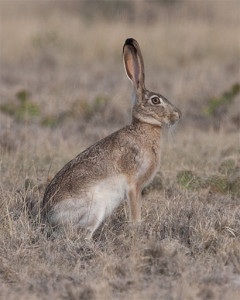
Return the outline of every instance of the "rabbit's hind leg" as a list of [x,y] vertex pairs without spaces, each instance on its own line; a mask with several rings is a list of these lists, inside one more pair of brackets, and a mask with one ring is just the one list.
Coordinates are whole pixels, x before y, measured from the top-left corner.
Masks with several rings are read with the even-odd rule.
[[86,239],[91,239],[94,233],[105,219],[105,208],[106,207],[98,205],[100,206],[95,206],[91,208],[89,206],[89,208],[84,215],[79,221],[78,226],[87,230]]

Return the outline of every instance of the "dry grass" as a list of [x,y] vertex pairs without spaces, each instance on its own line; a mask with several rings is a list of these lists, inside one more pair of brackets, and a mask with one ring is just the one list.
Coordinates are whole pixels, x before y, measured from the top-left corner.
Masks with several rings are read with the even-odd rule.
[[[0,1],[0,65],[1,69],[0,88],[0,176],[0,299],[220,299],[240,299],[240,194],[229,185],[223,191],[216,182],[217,177],[237,182],[240,159],[240,122],[239,95],[229,104],[219,108],[214,115],[208,116],[203,113],[211,97],[219,97],[240,79],[239,50],[239,1],[173,1],[173,5],[160,1],[147,3],[137,1],[109,3],[103,2],[98,3],[70,1]],[[131,87],[124,74],[121,58],[121,48],[125,39],[131,36],[139,41],[145,58],[147,82],[150,88],[158,90],[183,111],[183,119],[173,137],[165,131],[163,136],[161,172],[153,185],[144,192],[142,223],[137,227],[128,223],[126,204],[121,205],[111,218],[107,220],[97,232],[92,242],[87,242],[74,232],[56,233],[40,224],[40,204],[47,181],[70,159],[89,145],[130,121],[130,109]],[[210,184],[198,184],[196,188],[177,184],[177,173],[189,170],[196,175],[195,180],[215,178]],[[234,163],[234,171],[222,173],[220,166],[229,157]]]

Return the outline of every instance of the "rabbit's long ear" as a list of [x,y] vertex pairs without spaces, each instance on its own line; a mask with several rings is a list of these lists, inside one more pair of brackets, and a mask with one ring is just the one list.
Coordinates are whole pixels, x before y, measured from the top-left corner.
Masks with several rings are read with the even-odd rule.
[[141,91],[144,87],[145,83],[144,68],[144,64],[140,48],[136,40],[130,38],[125,41],[125,43],[123,47],[123,57],[125,69],[128,77],[132,82],[134,86],[136,91],[140,90]]

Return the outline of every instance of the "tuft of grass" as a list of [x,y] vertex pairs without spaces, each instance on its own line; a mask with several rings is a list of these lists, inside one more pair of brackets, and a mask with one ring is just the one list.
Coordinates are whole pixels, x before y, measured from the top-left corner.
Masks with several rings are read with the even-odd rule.
[[158,172],[150,184],[145,187],[142,192],[143,195],[147,194],[152,191],[155,190],[155,191],[159,191],[163,189],[164,180],[163,175],[161,172]]
[[205,183],[204,181],[204,186],[209,188],[213,191],[215,192],[219,192],[224,194],[224,193],[228,192],[228,178],[224,176],[214,174],[206,178]]
[[240,168],[236,167],[232,173],[229,179],[229,189],[232,194],[238,196],[236,197],[240,197]]
[[17,92],[16,97],[22,102],[20,103],[24,103],[28,101],[30,97],[30,92],[25,90],[19,90],[21,91]]
[[49,127],[54,128],[58,127],[63,121],[69,118],[73,119],[74,118],[78,119],[81,118],[85,120],[87,119],[88,120],[92,118],[95,114],[102,113],[104,110],[109,101],[109,98],[103,95],[98,95],[92,102],[82,99],[83,100],[78,100],[72,103],[70,109],[63,112],[58,115],[48,115],[43,117],[41,121],[41,125],[45,127]]
[[193,190],[201,188],[202,184],[202,179],[192,171],[190,170],[186,170],[178,172],[177,177],[177,183],[183,187],[188,190]]
[[221,107],[230,105],[234,100],[235,97],[239,94],[240,88],[240,84],[238,83],[237,83],[233,85],[230,90],[225,92],[221,95],[218,97],[214,97],[209,99],[208,101],[208,105],[204,110],[204,114],[207,116],[212,116],[216,115],[218,111]]
[[94,114],[99,113],[101,113],[105,108],[109,101],[109,99],[107,96],[103,95],[99,95],[91,102],[87,100],[78,100],[73,103],[71,108],[70,110],[70,114],[73,116],[77,117],[81,116],[86,119],[87,119],[91,118]]
[[25,90],[20,90],[16,95],[16,99],[18,100],[17,104],[15,100],[15,102],[2,104],[0,107],[0,110],[4,113],[12,116],[18,121],[24,121],[28,119],[30,118],[28,117],[35,117],[40,115],[40,110],[38,105],[34,103],[29,100],[30,96],[29,92]]
[[176,176],[178,184],[187,190],[202,189],[208,188],[211,192],[225,194],[230,193],[231,195],[238,196],[240,195],[240,169],[237,165],[236,159],[232,158],[225,158],[220,164],[218,168],[219,173],[213,174],[209,176],[206,176],[202,178],[190,170],[184,170],[179,172]]
[[41,125],[44,127],[48,127],[55,128],[59,125],[60,121],[59,117],[58,116],[50,115],[45,117],[44,117],[41,122]]
[[218,169],[218,170],[221,174],[229,176],[227,175],[229,175],[234,171],[236,164],[236,163],[235,159],[231,158],[226,158],[228,159],[223,160],[220,165]]
[[34,181],[32,179],[28,178],[25,179],[24,187],[25,185],[25,190],[27,190],[32,189],[35,185]]

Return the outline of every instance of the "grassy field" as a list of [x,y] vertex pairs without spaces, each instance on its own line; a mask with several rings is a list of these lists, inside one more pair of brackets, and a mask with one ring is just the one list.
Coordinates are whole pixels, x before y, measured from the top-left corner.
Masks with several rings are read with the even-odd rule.
[[[240,95],[239,91],[240,75],[240,1],[128,1],[13,1],[0,0],[0,9],[0,299],[137,299],[207,299],[238,300],[240,293]],[[130,122],[131,98],[131,85],[125,75],[122,63],[122,47],[127,37],[134,37],[140,44],[145,61],[147,87],[164,95],[183,112],[183,117],[174,132],[164,129],[162,143],[162,156],[160,170],[152,184],[143,191],[142,223],[136,227],[129,223],[126,202],[110,217],[95,234],[93,241],[88,242],[71,230],[61,234],[44,227],[40,221],[40,206],[47,183],[64,164],[91,144]]]

